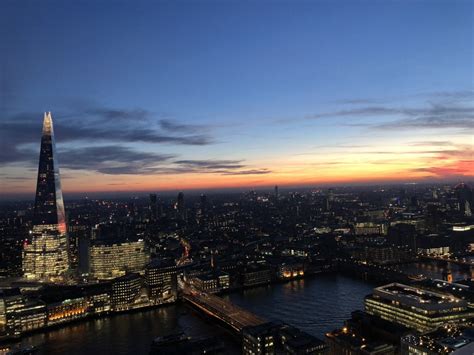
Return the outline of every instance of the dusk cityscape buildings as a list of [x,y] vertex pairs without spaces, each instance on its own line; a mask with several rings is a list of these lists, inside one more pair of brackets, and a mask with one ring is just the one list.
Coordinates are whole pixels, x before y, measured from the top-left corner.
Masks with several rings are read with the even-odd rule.
[[[36,200],[30,210],[2,220],[2,248],[9,248],[12,252],[4,266],[0,303],[1,340],[6,350],[13,349],[10,342],[28,338],[29,334],[75,321],[121,313],[183,303],[188,305],[196,312],[241,338],[242,354],[434,354],[442,348],[444,353],[469,353],[473,348],[474,292],[473,273],[474,221],[469,209],[473,193],[467,184],[377,188],[348,188],[280,193],[277,186],[271,192],[215,195],[215,202],[203,194],[194,197],[194,205],[186,204],[182,191],[162,209],[157,194],[149,194],[148,199],[118,200],[86,200],[74,202],[66,215],[63,203],[51,113],[45,113],[41,141]],[[373,285],[373,292],[364,296],[364,310],[354,310],[340,329],[328,329],[323,339],[273,317],[268,319],[236,305],[225,295],[282,283],[298,283],[325,275],[332,278],[339,274],[364,280]],[[150,339],[150,353],[223,353],[227,347],[235,347],[232,341],[209,337],[191,338],[179,332]],[[19,216],[27,223],[22,244],[12,244],[6,233],[9,225],[17,226]],[[21,245],[23,249],[21,259],[14,257],[15,251]],[[34,353],[41,350],[36,346],[19,350]],[[426,267],[437,276],[424,273]]]
[[166,354],[284,355],[474,355],[474,50],[474,2],[467,0],[394,1],[316,0],[225,1],[203,0],[80,0],[0,0],[0,282],[0,355]]

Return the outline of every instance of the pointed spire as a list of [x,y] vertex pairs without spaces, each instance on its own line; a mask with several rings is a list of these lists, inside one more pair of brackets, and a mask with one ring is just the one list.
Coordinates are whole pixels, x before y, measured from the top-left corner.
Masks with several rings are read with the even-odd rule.
[[43,134],[52,135],[53,131],[53,127],[52,122],[51,112],[46,112],[44,113],[43,128]]
[[51,112],[44,112],[43,128],[40,151],[37,185],[35,204],[35,225],[57,225],[59,232],[65,234],[66,230],[64,206],[61,188],[60,179],[59,168],[56,155],[55,144],[55,140]]

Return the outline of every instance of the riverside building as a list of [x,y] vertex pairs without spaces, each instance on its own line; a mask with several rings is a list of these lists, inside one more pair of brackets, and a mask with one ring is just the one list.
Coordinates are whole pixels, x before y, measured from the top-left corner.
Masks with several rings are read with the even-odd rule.
[[365,301],[365,308],[367,313],[420,332],[433,330],[446,323],[457,323],[464,322],[474,316],[474,311],[468,309],[468,305],[467,301],[448,295],[422,289],[397,283],[392,283],[387,285],[375,288],[372,295],[366,296]]
[[44,117],[40,152],[36,194],[35,202],[33,227],[30,233],[30,238],[24,241],[22,260],[22,266],[24,277],[32,279],[41,279],[51,281],[60,280],[69,268],[68,241],[66,231],[66,219],[59,172],[59,168],[56,155],[55,140],[51,113],[45,113]]
[[135,241],[103,240],[98,240],[93,242],[89,249],[89,275],[93,278],[100,280],[104,280],[111,279],[125,275],[128,272],[140,272],[144,270],[149,261],[149,255],[146,249],[144,239],[139,239]]

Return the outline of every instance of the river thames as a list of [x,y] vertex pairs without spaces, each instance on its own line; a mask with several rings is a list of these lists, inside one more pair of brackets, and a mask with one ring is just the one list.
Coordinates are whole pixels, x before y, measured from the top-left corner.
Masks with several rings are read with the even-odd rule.
[[[45,332],[31,335],[22,341],[22,345],[37,345],[43,354],[145,354],[149,352],[152,340],[156,337],[175,332],[183,332],[192,337],[218,336],[224,340],[230,353],[240,353],[239,341],[215,322],[203,317],[195,311],[182,304],[168,306],[146,311],[118,315],[79,322]],[[362,309],[364,296],[370,293],[374,285],[365,283],[364,281],[334,274],[330,274],[252,289],[224,296],[233,302],[269,320],[281,320],[304,330],[323,339],[324,333],[342,325],[343,321],[348,318],[353,310]]]
[[[108,317],[78,322],[45,332],[30,335],[22,340],[22,345],[37,345],[42,354],[148,354],[152,340],[156,337],[178,332],[182,332],[191,337],[200,337],[217,336],[224,340],[229,353],[240,353],[240,341],[215,322],[202,316],[197,312],[183,304],[178,304],[145,311],[115,315]],[[282,320],[324,340],[324,333],[342,326],[344,321],[350,317],[352,311],[363,308],[364,297],[377,285],[365,281],[336,274],[327,274],[289,282],[250,289],[222,296],[238,305],[268,320]],[[444,267],[433,263],[412,263],[401,267],[407,271],[440,279]],[[465,278],[467,274],[452,265],[454,278]]]

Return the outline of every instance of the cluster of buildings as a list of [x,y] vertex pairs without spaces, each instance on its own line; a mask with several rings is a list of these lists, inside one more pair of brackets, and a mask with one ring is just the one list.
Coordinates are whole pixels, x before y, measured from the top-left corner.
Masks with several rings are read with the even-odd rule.
[[312,354],[316,355],[323,354],[327,354],[328,347],[325,342],[317,338],[290,325],[278,322],[268,322],[260,325],[244,328],[242,332],[242,354],[246,355],[267,354]]
[[85,267],[80,271],[87,274],[92,278],[99,280],[113,279],[131,272],[138,272],[144,270],[145,266],[151,261],[143,239],[136,240],[105,240],[97,241],[89,246],[87,255],[84,263]]
[[[0,290],[0,340],[15,338],[29,332],[89,317],[94,317],[115,312],[120,312],[174,302],[178,299],[177,271],[175,262],[150,262],[150,258],[143,239],[83,238],[87,229],[77,225],[73,225],[72,231],[83,233],[80,245],[75,249],[68,237],[67,223],[56,156],[53,125],[50,113],[45,113],[43,125],[36,194],[30,230],[22,241],[21,267],[23,279],[14,280]],[[81,278],[81,271],[85,272],[87,279]],[[71,250],[76,250],[80,256],[73,254]],[[74,260],[79,267],[75,271]]]
[[[181,276],[197,290],[210,294],[292,280],[325,272],[341,272],[386,283],[365,298],[365,310],[353,312],[342,328],[327,333],[325,342],[286,324],[271,322],[244,329],[242,333],[243,354],[396,354],[400,353],[417,354],[451,353],[472,347],[472,320],[474,316],[474,286],[468,282],[454,283],[448,274],[445,280],[416,280],[396,267],[416,261],[455,262],[469,266],[469,257],[474,251],[474,220],[472,214],[473,193],[468,185],[380,188],[365,190],[347,188],[280,193],[277,186],[273,193],[222,194],[211,199],[202,194],[190,204],[182,192],[170,201],[164,201],[153,193],[148,199],[108,200],[83,200],[71,202],[66,216],[61,189],[51,114],[47,113],[44,118],[35,202],[32,208],[16,207],[0,213],[0,278],[23,277],[0,290],[0,337],[18,337],[27,332],[79,319],[175,302],[178,298],[178,280]],[[184,337],[175,340],[185,349],[196,347],[217,351],[223,346],[219,341],[194,342]],[[166,346],[174,339],[165,339]]]
[[434,291],[425,285],[407,285],[396,283],[391,283],[374,289],[372,294],[365,297],[365,311],[354,311],[350,320],[346,321],[343,327],[326,334],[326,341],[329,347],[329,354],[466,354],[474,353],[474,299],[471,294],[465,292],[461,298],[452,294],[453,285]]
[[[242,332],[242,353],[250,355],[261,354],[287,354],[366,355],[397,355],[474,354],[474,311],[473,282],[469,281],[462,284],[448,283],[439,280],[409,285],[392,283],[374,288],[373,292],[365,297],[363,310],[355,310],[342,327],[326,333],[325,339],[322,340],[284,323],[270,322],[244,328]],[[451,292],[455,287],[458,291],[457,296]]]
[[177,271],[175,264],[168,262],[152,262],[145,267],[143,275],[136,273],[130,273],[107,281],[74,285],[59,285],[25,284],[14,287],[3,288],[0,292],[0,337],[5,338],[14,338],[31,331],[89,317],[94,317],[118,312],[122,312],[176,302],[178,298]]

